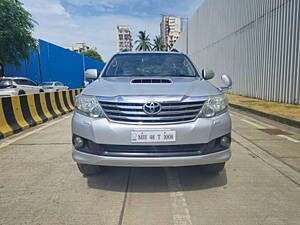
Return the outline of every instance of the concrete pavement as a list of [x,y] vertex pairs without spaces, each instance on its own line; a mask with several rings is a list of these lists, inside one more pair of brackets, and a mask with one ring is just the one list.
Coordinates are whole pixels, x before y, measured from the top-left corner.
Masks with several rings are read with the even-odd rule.
[[[61,119],[52,121],[18,135],[0,141],[0,224],[78,224],[157,225],[180,224],[191,225],[233,225],[237,224],[248,225],[256,224],[271,225],[298,225],[300,220],[300,130],[250,114],[232,111],[233,127],[232,159],[227,163],[226,168],[219,176],[204,175],[199,167],[165,168],[106,168],[102,174],[86,178],[81,175],[71,157],[70,115],[65,116]],[[278,129],[285,134],[268,134],[266,129]]]

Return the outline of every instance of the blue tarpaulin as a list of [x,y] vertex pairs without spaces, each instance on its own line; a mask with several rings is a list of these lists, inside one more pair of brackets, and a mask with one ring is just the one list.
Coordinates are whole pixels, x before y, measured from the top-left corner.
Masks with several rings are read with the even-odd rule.
[[89,69],[98,69],[100,72],[103,68],[104,64],[90,58],[69,50],[63,48],[43,40],[39,40],[39,50],[31,52],[28,60],[21,59],[20,62],[21,66],[18,70],[14,65],[10,64],[4,65],[4,72],[5,76],[18,76],[27,77],[33,80],[38,83],[49,81],[60,81],[71,88],[78,88],[84,86],[84,70]]

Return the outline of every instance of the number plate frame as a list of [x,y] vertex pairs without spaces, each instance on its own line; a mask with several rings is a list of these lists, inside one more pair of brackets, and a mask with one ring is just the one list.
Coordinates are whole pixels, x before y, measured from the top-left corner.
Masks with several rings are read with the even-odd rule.
[[133,130],[135,131],[131,131],[131,142],[134,143],[157,143],[176,142],[176,131],[174,130]]

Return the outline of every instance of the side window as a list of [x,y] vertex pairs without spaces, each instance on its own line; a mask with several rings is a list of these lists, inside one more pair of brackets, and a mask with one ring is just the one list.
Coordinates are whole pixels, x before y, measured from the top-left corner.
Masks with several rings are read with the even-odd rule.
[[19,85],[27,85],[27,80],[21,79],[16,79],[13,81]]
[[26,84],[25,85],[33,86],[37,86],[35,82],[34,84],[34,82],[30,80],[26,80]]

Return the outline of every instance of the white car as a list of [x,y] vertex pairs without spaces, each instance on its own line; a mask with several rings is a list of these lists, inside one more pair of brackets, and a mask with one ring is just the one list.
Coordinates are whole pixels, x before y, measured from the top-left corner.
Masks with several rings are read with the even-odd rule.
[[69,89],[69,87],[64,85],[64,84],[58,81],[55,81],[51,82],[44,82],[40,84],[43,88],[45,92],[58,91],[64,91]]
[[44,92],[43,88],[31,80],[27,78],[23,77],[3,77],[1,78],[0,79],[0,97],[4,97],[20,95],[27,94],[33,94],[37,93]]

